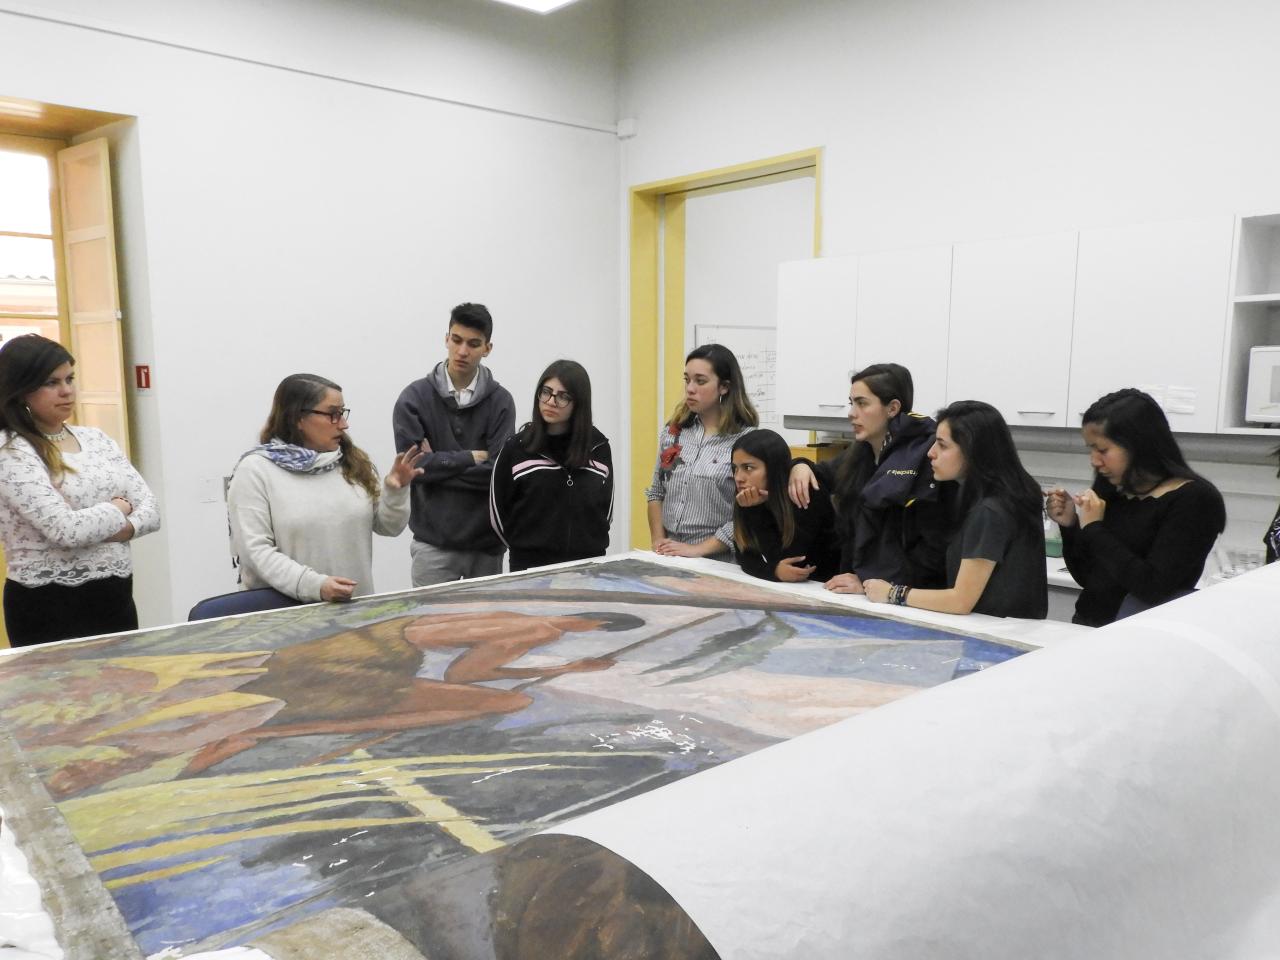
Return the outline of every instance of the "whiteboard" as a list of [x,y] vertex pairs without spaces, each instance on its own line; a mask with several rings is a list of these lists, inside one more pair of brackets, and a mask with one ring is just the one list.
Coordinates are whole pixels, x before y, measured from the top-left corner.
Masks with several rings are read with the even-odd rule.
[[761,428],[781,430],[781,419],[777,412],[776,379],[776,330],[771,327],[699,324],[695,326],[695,346],[701,346],[714,343],[728,347],[735,355],[741,368],[748,395],[759,416]]

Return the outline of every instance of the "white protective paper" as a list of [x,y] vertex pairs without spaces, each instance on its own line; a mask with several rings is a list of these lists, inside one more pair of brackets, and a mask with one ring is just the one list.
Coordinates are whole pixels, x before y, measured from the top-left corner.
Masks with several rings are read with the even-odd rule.
[[751,755],[556,828],[599,842],[648,872],[684,907],[725,960],[874,960],[1077,958],[1081,960],[1270,957],[1280,949],[1280,564],[1124,621]]

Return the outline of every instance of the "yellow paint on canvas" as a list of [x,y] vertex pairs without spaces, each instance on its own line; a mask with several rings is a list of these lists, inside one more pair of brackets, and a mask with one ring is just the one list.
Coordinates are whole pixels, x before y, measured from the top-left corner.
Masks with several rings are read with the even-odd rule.
[[211,696],[178,702],[153,710],[107,729],[97,734],[91,739],[98,740],[174,720],[195,716],[209,717],[268,704],[281,703],[273,698],[233,691],[229,691]]
[[[264,820],[363,803],[385,803],[392,799],[408,804],[461,841],[476,849],[492,849],[493,837],[468,825],[477,822],[452,808],[421,784],[421,780],[457,776],[485,776],[531,770],[567,769],[577,764],[532,763],[511,765],[515,756],[504,755],[507,764],[432,766],[423,770],[369,758],[367,764],[334,764],[244,775],[209,777],[141,785],[65,800],[59,807],[77,840],[90,853],[172,835],[202,833],[212,829],[248,826]],[[311,776],[295,776],[306,771]]]
[[[478,818],[465,817],[444,799],[430,792],[416,783],[414,773],[383,782],[386,789],[430,820],[436,821],[442,830],[464,845],[478,852],[482,853],[502,847],[504,843],[480,824]],[[368,756],[367,751],[357,750],[351,755],[358,759],[363,759]],[[536,768],[547,768],[548,764],[537,764]]]
[[153,674],[156,678],[155,691],[163,691],[186,681],[263,674],[267,669],[259,665],[231,667],[222,667],[218,664],[233,663],[254,658],[264,660],[271,655],[267,650],[244,652],[220,653],[214,652],[149,656],[115,657],[108,660],[111,665]]
[[167,842],[153,844],[143,847],[100,854],[90,857],[91,865],[99,872],[143,862],[181,856],[248,840],[320,832],[349,831],[407,824],[421,824],[427,821],[422,817],[402,817],[398,818],[350,818],[280,823],[238,832],[212,835],[204,834]]
[[[125,709],[136,701],[131,697],[117,691],[103,691],[83,700],[59,700],[55,695],[5,706],[5,723],[14,729],[64,728],[90,721],[105,714]],[[61,683],[68,683],[71,677],[59,678]]]
[[104,885],[109,889],[118,889],[141,883],[147,883],[189,873],[225,861],[226,857],[220,856],[212,858],[180,864],[156,870],[137,873],[105,881]]
[[91,746],[87,745],[52,745],[40,749],[37,753],[33,752],[42,768],[59,769],[75,763],[93,762],[108,763],[121,760],[129,756],[124,751],[114,746],[104,745]]

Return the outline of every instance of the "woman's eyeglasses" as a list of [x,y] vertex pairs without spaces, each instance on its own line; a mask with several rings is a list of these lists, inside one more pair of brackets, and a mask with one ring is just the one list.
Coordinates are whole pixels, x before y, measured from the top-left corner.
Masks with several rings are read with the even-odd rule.
[[303,412],[327,417],[333,425],[349,418],[351,412],[350,408],[345,407],[338,410],[330,410],[304,409]]
[[574,401],[574,397],[569,393],[562,391],[553,391],[550,387],[544,386],[538,390],[538,397],[541,402],[550,402],[555,406],[561,408],[566,407]]

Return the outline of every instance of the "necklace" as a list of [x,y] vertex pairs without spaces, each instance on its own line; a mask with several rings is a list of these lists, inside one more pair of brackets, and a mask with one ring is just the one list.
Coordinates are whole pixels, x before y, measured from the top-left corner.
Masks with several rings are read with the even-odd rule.
[[50,434],[41,431],[41,435],[47,440],[51,442],[59,442],[67,438],[68,434],[65,424],[57,433]]

